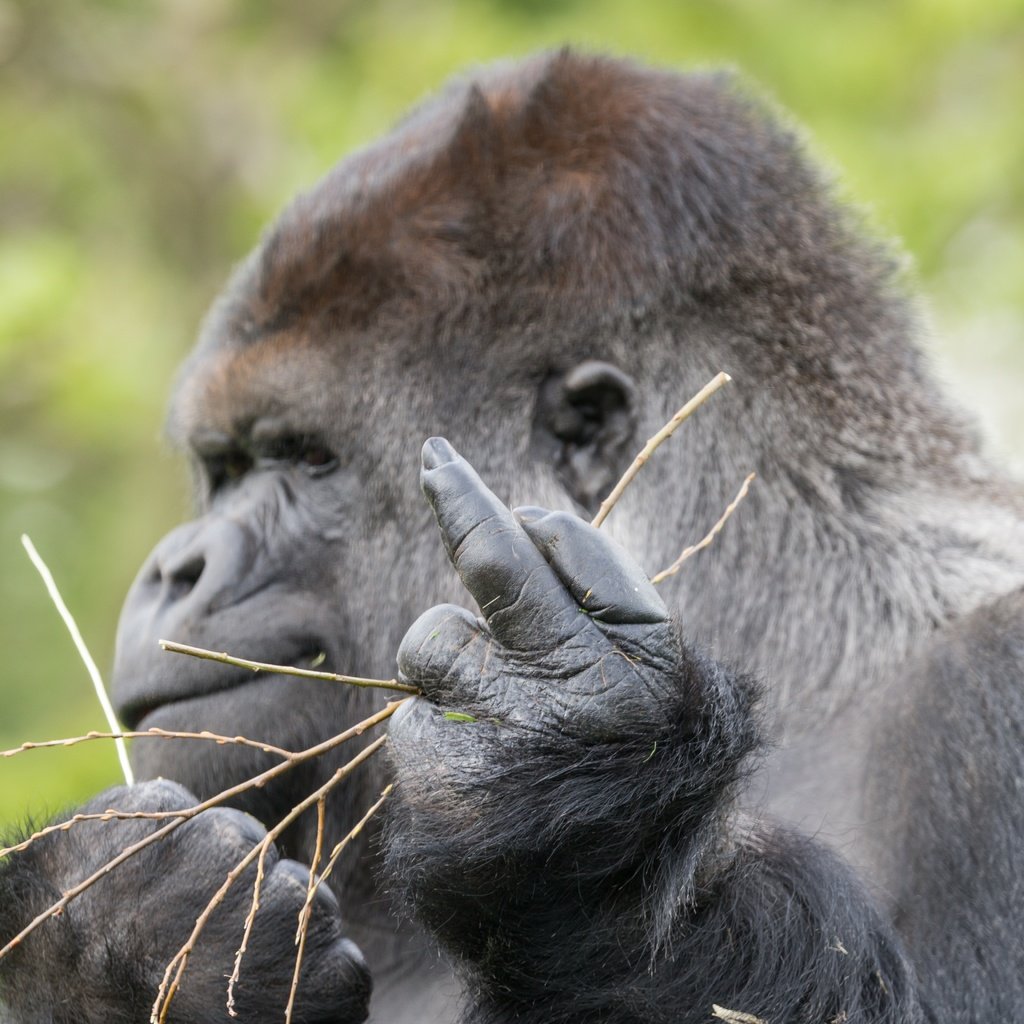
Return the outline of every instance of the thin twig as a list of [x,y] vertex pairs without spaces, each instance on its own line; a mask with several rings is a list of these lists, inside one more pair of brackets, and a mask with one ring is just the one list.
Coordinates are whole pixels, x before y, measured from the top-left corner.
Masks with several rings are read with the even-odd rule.
[[599,528],[624,491],[658,446],[668,439],[683,422],[713,394],[732,379],[726,372],[720,372],[683,406],[675,414],[656,434],[651,437],[601,505],[590,525]]
[[295,753],[265,742],[253,740],[240,736],[227,736],[206,731],[196,732],[183,732],[153,728],[143,731],[100,732],[94,731],[79,736],[40,742],[27,742],[18,747],[0,751],[0,758],[7,758],[32,750],[73,746],[81,743],[95,740],[126,739],[170,739],[208,741],[221,745],[238,745],[256,749],[285,758],[296,757]]
[[315,891],[318,886],[318,880],[314,866],[318,866],[322,855],[323,830],[319,818],[314,859],[308,879],[306,896],[298,918],[298,925],[294,941],[294,945],[299,945],[307,923],[305,919],[306,911],[311,904]]
[[[41,577],[51,599],[69,632],[89,675],[106,720],[112,733],[123,732],[107,694],[98,669],[87,647],[77,624],[61,595],[52,574],[27,534],[21,534],[21,542],[26,552]],[[134,775],[128,759],[127,749],[123,739],[117,739],[115,744],[125,782],[130,786],[134,781]]]
[[[300,762],[308,759],[306,751],[295,752],[260,741],[256,741],[243,737],[233,737],[207,732],[196,733],[180,732],[154,728],[144,731],[115,734],[107,733],[90,733],[82,736],[38,743],[26,743],[22,747],[0,752],[0,757],[8,757],[33,749],[70,746],[90,740],[107,739],[122,736],[127,739],[152,738],[210,741],[222,745],[240,745],[278,756],[285,760]],[[123,811],[112,808],[100,812],[80,813],[60,822],[51,824],[35,832],[16,845],[0,848],[0,860],[25,850],[38,840],[56,832],[67,831],[77,824],[88,821],[137,820],[167,820],[188,814],[192,808],[159,812],[137,811]]]
[[305,913],[311,904],[317,890],[329,878],[335,867],[340,855],[350,842],[358,836],[362,829],[385,801],[392,791],[394,784],[388,784],[382,792],[380,797],[369,809],[364,816],[353,828],[333,849],[323,872],[319,877],[312,891],[308,893],[306,902],[301,913]]
[[378,811],[392,791],[394,784],[388,784],[377,800],[351,830],[333,849],[324,872],[314,881],[314,874],[311,870],[310,880],[304,904],[299,914],[296,941],[298,947],[286,1014],[285,1024],[291,1024],[293,1009],[298,987],[312,905],[317,891],[332,873],[340,855],[351,841],[355,839],[373,816]]
[[253,892],[249,911],[245,920],[241,944],[236,952],[233,970],[228,983],[226,1007],[229,1015],[234,1018],[238,1016],[235,1006],[235,986],[240,977],[242,961],[247,950],[255,920],[260,904],[260,897],[265,874],[265,860],[270,847],[263,844],[258,860],[256,877],[254,881]]
[[[1,960],[51,917],[58,915],[79,895],[95,884],[120,865],[145,848],[162,839],[188,820],[206,810],[219,805],[253,788],[259,788],[300,764],[320,756],[390,717],[404,701],[390,701],[385,708],[341,733],[294,755],[290,758],[190,808],[184,809],[163,827],[124,849],[83,880],[66,891],[49,907],[40,913],[0,950]],[[146,816],[157,817],[161,812],[152,813],[146,812]]]
[[264,672],[345,683],[353,686],[384,689],[416,695],[420,692],[416,687],[398,682],[396,679],[384,680],[343,675],[333,673],[254,661],[230,655],[225,652],[217,652],[172,641],[161,639],[157,642],[166,651],[183,654],[194,657],[248,669],[254,672]]
[[285,1024],[291,1024],[295,1000],[297,992],[308,932],[308,928],[311,915],[308,911],[311,900],[311,895],[317,888],[317,870],[322,856],[325,825],[325,801],[322,797],[317,805],[318,819],[316,839],[313,859],[311,861],[305,899],[299,914],[299,923],[295,941],[297,949],[288,1001],[286,1007]]
[[[0,752],[0,758],[9,757],[31,750],[55,747],[67,747],[91,740],[121,738],[129,739],[148,738],[193,740],[213,742],[219,745],[238,745],[278,756],[285,760],[303,759],[303,752],[295,752],[260,741],[256,741],[240,736],[233,737],[207,732],[194,733],[173,731],[154,728],[150,730],[120,733],[106,733],[92,732],[81,736],[58,740],[24,744],[20,747]],[[102,812],[77,814],[66,820],[46,826],[16,845],[0,848],[0,861],[10,855],[24,851],[35,842],[52,833],[69,830],[73,826],[82,822],[141,819],[164,820],[181,816],[183,811],[153,812],[134,811],[130,812],[109,809]]]
[[118,820],[147,820],[160,821],[191,816],[191,808],[158,812],[136,811],[123,811],[112,808],[99,812],[77,814],[68,819],[42,828],[16,845],[0,849],[0,861],[10,855],[22,852],[34,843],[50,834],[70,830],[74,825],[89,821],[108,822]]
[[678,557],[670,566],[651,577],[651,583],[656,584],[677,573],[685,562],[693,555],[710,545],[738,506],[746,496],[750,485],[756,477],[756,473],[750,473],[744,481],[738,493],[708,533],[698,542],[685,548]]
[[196,920],[192,933],[167,966],[152,1009],[150,1019],[151,1024],[165,1024],[172,1000],[178,989],[190,956],[198,939],[216,908],[222,903],[227,893],[252,862],[283,833],[288,826],[310,807],[329,792],[345,777],[377,751],[388,740],[386,735],[372,742],[355,757],[336,771],[327,782],[292,808],[235,866]]

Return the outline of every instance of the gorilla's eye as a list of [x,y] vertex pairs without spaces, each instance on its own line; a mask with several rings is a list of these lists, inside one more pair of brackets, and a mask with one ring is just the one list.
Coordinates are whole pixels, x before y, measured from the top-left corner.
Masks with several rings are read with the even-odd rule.
[[215,453],[206,453],[202,455],[202,461],[212,492],[241,479],[252,467],[252,460],[247,454],[239,449],[231,449]]
[[335,468],[338,460],[334,452],[318,437],[298,434],[286,434],[275,437],[260,439],[257,444],[257,457],[260,463],[288,463],[299,466],[314,476],[324,475]]
[[335,457],[331,451],[324,446],[310,445],[303,450],[301,456],[301,462],[306,466],[311,468],[322,469],[331,465],[336,461]]

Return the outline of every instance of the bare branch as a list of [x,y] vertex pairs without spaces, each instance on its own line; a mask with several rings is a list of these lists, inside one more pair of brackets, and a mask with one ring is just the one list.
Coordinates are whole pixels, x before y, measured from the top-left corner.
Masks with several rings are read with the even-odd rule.
[[[316,892],[332,873],[340,855],[350,842],[355,839],[373,816],[380,808],[393,790],[393,784],[388,784],[377,800],[351,830],[333,849],[324,872],[314,882],[314,871],[311,870],[310,879],[305,902],[299,914],[296,942],[298,947],[286,1014],[285,1024],[291,1024],[294,1004],[299,982],[306,938],[312,905]],[[318,833],[318,855],[320,837]]]
[[234,1018],[238,1016],[235,1006],[234,988],[240,977],[242,961],[247,950],[252,930],[260,904],[260,897],[265,874],[265,862],[267,853],[271,846],[260,843],[262,847],[257,864],[257,870],[250,907],[244,923],[242,941],[236,953],[233,970],[228,983],[226,1007],[229,1015]]
[[318,880],[315,870],[322,856],[323,831],[319,819],[315,853],[308,881],[306,895],[303,906],[300,910],[294,944],[299,945],[307,923],[305,919],[306,911],[311,904],[318,886]]
[[140,739],[145,738],[209,741],[222,745],[237,745],[253,748],[285,758],[298,756],[295,752],[289,751],[271,744],[246,738],[241,736],[227,736],[206,731],[196,732],[181,732],[152,728],[143,731],[101,732],[92,731],[83,735],[69,738],[38,742],[27,742],[16,748],[0,751],[0,758],[7,758],[32,750],[72,746],[94,740]]
[[343,675],[333,673],[254,661],[233,656],[225,652],[216,652],[167,640],[161,639],[157,642],[166,651],[183,654],[201,659],[208,660],[248,669],[254,672],[263,672],[338,682],[361,687],[386,689],[415,695],[420,692],[416,687],[398,682],[396,679],[383,680]]
[[756,473],[750,473],[744,481],[738,493],[708,533],[696,544],[686,547],[675,561],[670,566],[651,577],[651,582],[655,584],[659,583],[678,572],[684,563],[693,555],[710,545],[738,506],[746,496],[750,485],[756,477]]
[[[122,737],[126,739],[147,738],[192,740],[214,742],[220,745],[237,745],[260,750],[280,757],[285,760],[305,760],[304,753],[291,751],[260,741],[254,741],[242,736],[230,737],[205,731],[198,733],[180,732],[154,728],[144,731],[113,733],[92,732],[81,736],[58,740],[24,744],[20,747],[0,752],[0,758],[13,756],[30,750],[57,747],[69,747],[85,741]],[[188,810],[163,812],[123,811],[109,809],[102,812],[77,814],[67,820],[44,827],[16,845],[0,849],[0,861],[12,854],[22,852],[38,840],[52,833],[69,830],[73,825],[86,821],[102,821],[138,819],[163,820],[182,816]]]
[[132,811],[121,811],[114,808],[99,812],[77,814],[61,822],[52,824],[37,831],[21,842],[13,846],[0,848],[0,861],[10,855],[24,851],[37,841],[53,833],[70,830],[74,825],[88,821],[96,821],[105,822],[117,820],[153,820],[158,821],[190,816],[191,808],[160,812]]
[[683,406],[675,414],[656,434],[651,437],[601,505],[590,525],[600,527],[625,490],[655,450],[713,394],[732,379],[726,372],[720,372]]
[[165,837],[185,822],[203,811],[221,804],[253,788],[259,788],[300,764],[321,756],[390,717],[404,701],[390,701],[385,708],[341,733],[298,753],[261,773],[181,812],[154,812],[131,816],[161,818],[170,813],[174,816],[166,825],[126,848],[83,880],[64,892],[60,898],[38,915],[0,950],[0,960],[51,917],[58,915],[78,896],[137,853]]
[[[119,733],[123,731],[108,697],[98,669],[87,647],[75,620],[71,614],[58,589],[52,574],[27,534],[22,534],[21,541],[30,559],[40,575],[51,599],[68,630],[89,675],[106,720],[112,733]],[[125,783],[130,785],[135,781],[123,739],[116,739],[115,744]]]
[[324,871],[318,879],[312,891],[307,894],[307,899],[303,909],[303,914],[311,904],[317,889],[328,879],[334,868],[340,855],[350,842],[358,836],[362,829],[385,801],[393,789],[393,784],[389,784],[382,792],[380,797],[359,822],[353,828],[333,849]]
[[299,924],[296,936],[297,951],[288,1001],[286,1007],[285,1024],[291,1024],[295,1000],[300,976],[310,917],[309,909],[312,897],[317,887],[317,877],[316,872],[322,857],[325,821],[325,802],[322,797],[317,806],[318,814],[318,822],[314,854],[310,867],[305,900],[299,915]]
[[214,911],[223,901],[227,893],[252,862],[282,834],[288,826],[306,810],[325,796],[343,779],[381,747],[388,740],[386,735],[372,742],[355,757],[336,771],[327,782],[292,808],[235,866],[196,920],[192,933],[167,966],[152,1009],[150,1018],[151,1024],[165,1024],[171,1002],[178,989],[190,956],[199,937]]

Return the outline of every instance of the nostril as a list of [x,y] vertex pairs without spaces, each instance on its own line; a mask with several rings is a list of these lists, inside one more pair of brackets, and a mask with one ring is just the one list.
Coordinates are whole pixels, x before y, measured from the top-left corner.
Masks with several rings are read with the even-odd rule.
[[161,615],[182,615],[182,626],[201,612],[205,613],[216,607],[231,605],[238,599],[239,591],[257,589],[250,586],[240,589],[240,581],[251,584],[253,546],[249,533],[233,520],[211,515],[178,528],[159,543],[142,577],[147,599],[153,602],[153,610]]
[[171,599],[176,600],[184,597],[191,592],[199,580],[205,568],[205,558],[201,555],[197,555],[163,569],[163,575],[167,585]]

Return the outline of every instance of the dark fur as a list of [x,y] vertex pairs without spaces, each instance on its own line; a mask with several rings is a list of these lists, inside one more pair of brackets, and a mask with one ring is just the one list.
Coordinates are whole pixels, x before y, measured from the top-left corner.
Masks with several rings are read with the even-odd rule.
[[[640,477],[604,528],[653,573],[709,527],[751,468],[761,476],[745,506],[709,550],[663,589],[692,654],[689,696],[653,725],[598,742],[539,727],[510,745],[484,719],[441,742],[394,744],[401,786],[386,844],[390,893],[449,950],[471,1021],[707,1021],[713,1003],[779,1023],[1012,1021],[1023,1014],[1024,824],[1020,809],[1024,587],[1024,495],[984,461],[972,424],[940,392],[914,342],[918,321],[887,250],[864,239],[787,129],[725,76],[656,72],[625,62],[562,53],[484,70],[450,85],[379,142],[348,159],[286,211],[213,310],[175,391],[169,431],[195,462],[200,519],[161,543],[127,600],[118,646],[116,696],[129,723],[241,733],[296,747],[329,735],[380,703],[377,697],[299,681],[241,677],[155,653],[156,634],[277,662],[326,652],[328,668],[390,676],[401,637],[424,607],[464,598],[415,487],[416,453],[425,435],[443,432],[507,502],[583,508],[650,434],[718,368],[737,378]],[[37,934],[0,974],[9,1015],[18,1022],[143,1020],[166,948],[152,934],[188,932],[193,868],[224,854],[224,830],[197,822],[188,835],[107,883],[116,900],[89,899]],[[374,877],[373,828],[334,877],[346,931],[364,950],[375,981],[375,1020],[421,1022],[459,1015],[454,990],[421,933],[394,921]],[[13,934],[54,889],[98,862],[120,832],[83,829],[9,862],[0,874],[0,938]],[[135,747],[142,776],[170,775],[203,797],[268,763],[252,752],[151,741]],[[196,967],[174,1020],[220,1021],[224,1002],[208,988],[237,942],[242,911]],[[344,834],[385,780],[378,760],[330,803],[329,843]],[[745,787],[755,735],[747,686],[694,650],[766,677],[764,765]],[[267,822],[334,770],[326,761],[241,804]],[[587,406],[570,386],[574,369],[594,359],[630,376],[631,389],[603,377],[612,401]],[[284,925],[258,952],[263,972],[290,971],[291,932]],[[366,980],[353,963],[337,1020],[358,1019]],[[301,454],[319,444],[338,456],[338,468],[320,478],[301,469]],[[314,824],[304,820],[284,838],[284,853],[309,858]],[[258,443],[252,426],[282,422],[292,454]],[[278,1019],[273,979],[249,1020]],[[160,896],[132,916],[143,878]],[[269,899],[268,916],[290,914],[287,894]]]

